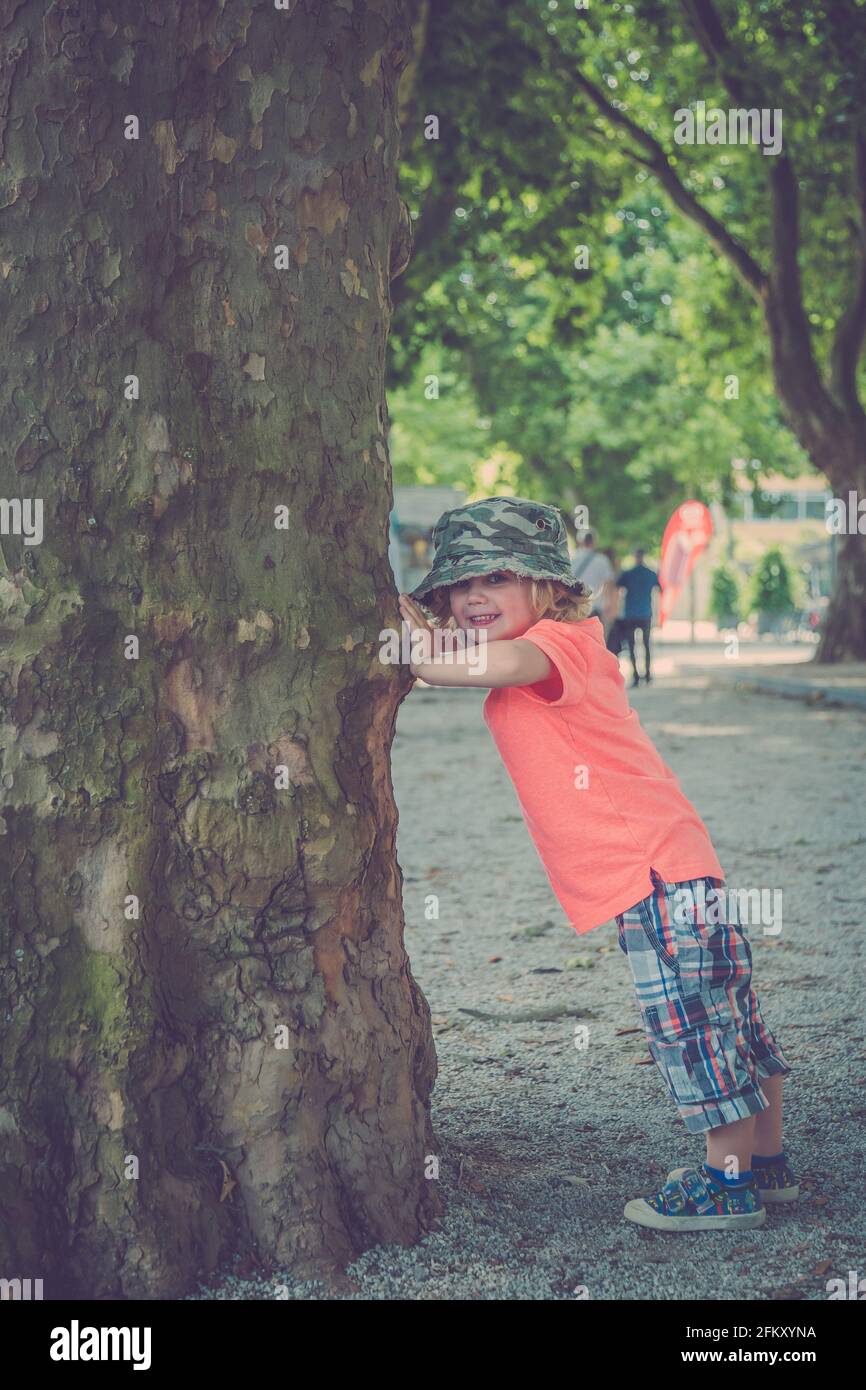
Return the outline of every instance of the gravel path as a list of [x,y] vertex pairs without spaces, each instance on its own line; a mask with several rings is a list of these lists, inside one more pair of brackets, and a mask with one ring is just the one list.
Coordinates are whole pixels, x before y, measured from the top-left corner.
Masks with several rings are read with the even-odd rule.
[[[415,976],[432,1006],[440,1070],[432,1102],[446,1208],[440,1228],[414,1248],[378,1247],[349,1268],[345,1289],[336,1294],[318,1283],[286,1282],[290,1298],[569,1299],[582,1287],[590,1299],[827,1299],[826,1280],[866,1274],[862,1180],[866,1142],[866,1023],[861,906],[866,886],[866,829],[862,818],[866,712],[822,708],[741,692],[692,666],[634,693],[642,721],[709,828],[731,887],[783,889],[784,923],[777,937],[751,927],[755,983],[764,1014],[795,1069],[786,1086],[786,1146],[807,1191],[791,1209],[769,1207],[767,1225],[753,1232],[656,1233],[623,1220],[622,1207],[630,1197],[656,1190],[670,1167],[701,1161],[704,1137],[687,1133],[647,1052],[627,961],[618,948],[613,922],[578,938],[553,895],[480,712],[485,692],[416,687],[400,709],[394,752],[394,784],[400,815],[398,851],[405,878],[406,940]],[[203,1297],[273,1298],[272,1286],[232,1279]],[[574,1027],[583,1020],[590,1026],[589,1048],[575,1048]],[[430,894],[438,896],[438,919],[426,920]]]

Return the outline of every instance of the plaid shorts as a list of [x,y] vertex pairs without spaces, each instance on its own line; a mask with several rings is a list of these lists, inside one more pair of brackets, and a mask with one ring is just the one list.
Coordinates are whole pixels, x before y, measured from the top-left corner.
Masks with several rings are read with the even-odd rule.
[[[752,951],[737,922],[706,923],[705,903],[717,901],[710,890],[724,888],[724,879],[708,878],[668,884],[652,869],[654,892],[616,918],[620,946],[631,966],[649,1048],[688,1131],[704,1131],[762,1112],[769,1104],[758,1079],[793,1070],[764,1022],[751,982]],[[690,896],[673,899],[677,890],[688,890]]]

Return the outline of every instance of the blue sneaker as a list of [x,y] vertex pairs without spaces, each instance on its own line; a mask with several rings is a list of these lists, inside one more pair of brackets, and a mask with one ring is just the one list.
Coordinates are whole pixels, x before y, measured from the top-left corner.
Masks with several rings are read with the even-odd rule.
[[[785,1160],[776,1163],[753,1166],[753,1172],[762,1201],[766,1205],[792,1202],[798,1199],[800,1192],[798,1179],[791,1165]],[[688,1170],[684,1168],[677,1168],[668,1173],[667,1182],[681,1178]]]
[[681,1231],[759,1227],[766,1222],[766,1211],[754,1178],[736,1187],[728,1187],[714,1178],[703,1163],[699,1169],[674,1170],[681,1175],[667,1181],[662,1190],[652,1196],[633,1199],[624,1206],[624,1217],[641,1225],[655,1229]]

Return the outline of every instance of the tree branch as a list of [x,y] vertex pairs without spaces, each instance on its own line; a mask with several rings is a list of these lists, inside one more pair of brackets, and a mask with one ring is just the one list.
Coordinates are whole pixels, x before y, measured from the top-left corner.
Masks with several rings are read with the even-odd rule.
[[398,85],[398,119],[401,131],[405,131],[414,117],[417,96],[416,78],[426,42],[429,13],[429,0],[408,0],[407,9],[407,18],[411,29],[413,50],[411,58],[401,74]]
[[[460,193],[451,186],[446,186],[426,202],[417,221],[412,226],[412,252],[411,256],[413,271],[423,257],[425,251],[445,231],[456,207],[460,205]],[[405,280],[396,280],[391,287],[392,304],[394,308],[405,298],[408,292]],[[413,292],[417,293],[417,283]]]
[[832,389],[837,398],[851,414],[862,413],[857,388],[857,366],[866,334],[866,136],[862,128],[855,133],[854,149],[855,184],[859,219],[858,229],[860,248],[857,284],[853,298],[837,323],[830,360]]
[[[786,155],[767,156],[767,172],[771,190],[774,258],[771,276],[786,306],[797,311],[802,321],[797,333],[805,333],[808,350],[811,354],[811,340],[803,306],[798,261],[799,239],[799,201],[796,175],[791,162]],[[744,69],[741,56],[728,41],[712,0],[683,0],[683,8],[698,43],[732,99],[740,108],[774,109]]]
[[[777,389],[790,417],[799,417],[799,437],[810,453],[827,452],[820,447],[840,424],[840,403],[833,400],[833,379],[825,386],[816,362],[799,272],[799,193],[794,166],[786,154],[766,155],[773,234],[773,252],[767,289],[766,309]],[[740,107],[774,110],[774,106],[744,64],[741,53],[728,40],[712,0],[683,0],[683,10],[702,50],[732,100]],[[861,415],[853,372],[849,378],[852,412]]]
[[732,264],[740,280],[763,307],[767,286],[767,277],[745,247],[732,236],[720,221],[701,204],[682,182],[661,145],[622,111],[611,105],[601,90],[578,70],[570,74],[562,72],[563,77],[570,77],[593,102],[604,117],[628,132],[637,150],[625,150],[627,155],[653,173],[682,212],[704,231],[712,243]]

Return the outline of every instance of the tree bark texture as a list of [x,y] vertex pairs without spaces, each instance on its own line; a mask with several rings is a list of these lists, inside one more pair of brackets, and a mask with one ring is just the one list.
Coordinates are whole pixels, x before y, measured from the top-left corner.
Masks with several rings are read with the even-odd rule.
[[0,283],[7,352],[0,368],[0,499],[43,499],[44,537],[34,545],[8,526],[0,543],[0,1276],[45,1278],[45,1296],[176,1298],[234,1252],[305,1275],[335,1268],[377,1242],[414,1242],[440,1209],[424,1160],[435,1148],[427,1106],[436,1070],[429,1014],[405,955],[389,751],[406,671],[379,663],[379,630],[400,624],[386,550],[391,491],[383,381],[392,273],[405,263],[404,212],[396,191],[398,80],[412,53],[402,0],[178,0],[57,3],[11,0],[0,18]]

